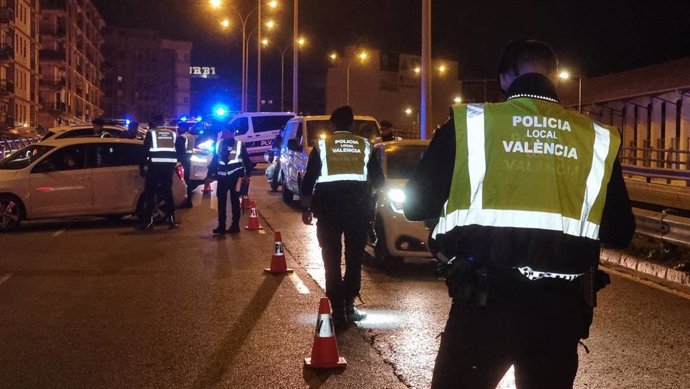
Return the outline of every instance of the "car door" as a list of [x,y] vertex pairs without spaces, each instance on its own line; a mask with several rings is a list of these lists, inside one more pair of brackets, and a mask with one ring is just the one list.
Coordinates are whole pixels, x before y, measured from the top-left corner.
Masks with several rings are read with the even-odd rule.
[[30,198],[34,217],[44,217],[77,216],[91,213],[93,205],[93,190],[92,171],[86,167],[87,144],[76,144],[63,147],[46,156],[32,168],[30,176]]
[[113,143],[97,143],[93,144],[88,162],[92,168],[93,184],[94,212],[98,214],[119,213],[129,213],[135,211],[139,195],[143,189],[143,180],[139,175],[138,165],[142,150],[142,145],[134,144],[111,142]]

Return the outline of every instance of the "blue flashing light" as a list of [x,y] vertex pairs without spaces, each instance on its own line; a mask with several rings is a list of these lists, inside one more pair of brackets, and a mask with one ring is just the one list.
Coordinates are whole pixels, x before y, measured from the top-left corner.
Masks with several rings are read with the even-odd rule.
[[128,125],[132,122],[131,121],[130,119],[126,119],[125,122],[126,126],[130,126]]
[[180,116],[180,121],[185,122],[189,119],[188,118],[187,116],[182,116],[181,118]]
[[197,116],[196,119],[197,122],[201,122],[203,118],[201,117],[203,116]]
[[216,116],[221,117],[223,117],[227,115],[227,110],[223,107],[217,107],[215,111]]

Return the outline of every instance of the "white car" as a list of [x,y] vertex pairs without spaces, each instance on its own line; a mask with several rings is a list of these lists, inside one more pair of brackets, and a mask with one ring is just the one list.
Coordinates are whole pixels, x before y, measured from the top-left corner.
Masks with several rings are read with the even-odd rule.
[[[63,139],[74,138],[95,137],[93,130],[93,125],[79,125],[75,126],[68,126],[49,128],[40,141],[44,141],[52,139]],[[118,138],[127,131],[126,127],[115,125],[103,125],[103,134],[102,137],[111,137]]]
[[[144,178],[140,177],[138,165],[143,151],[142,141],[113,138],[73,138],[48,140],[25,147],[0,161],[0,231],[15,229],[23,219],[34,219],[79,216],[103,216],[115,220],[130,214],[141,215],[143,204]],[[173,178],[173,194],[175,205],[178,206],[185,200],[186,186],[181,175],[182,171],[178,169],[177,178]],[[162,220],[161,204],[157,199],[154,216]]]
[[385,142],[375,146],[374,153],[379,160],[385,177],[385,184],[377,192],[376,216],[374,226],[378,240],[374,246],[374,251],[376,259],[383,262],[406,257],[431,257],[427,244],[430,231],[423,222],[411,222],[404,217],[402,209],[405,199],[404,187],[412,174],[429,144],[429,140],[401,140]]
[[[284,201],[289,202],[293,200],[294,196],[299,194],[302,178],[305,173],[309,155],[316,141],[321,137],[331,132],[332,127],[328,114],[318,116],[298,116],[288,121],[283,132],[283,140],[280,153],[280,171],[279,179],[283,187],[282,192]],[[352,131],[355,135],[366,137],[373,143],[381,134],[378,122],[371,116],[355,116]]]

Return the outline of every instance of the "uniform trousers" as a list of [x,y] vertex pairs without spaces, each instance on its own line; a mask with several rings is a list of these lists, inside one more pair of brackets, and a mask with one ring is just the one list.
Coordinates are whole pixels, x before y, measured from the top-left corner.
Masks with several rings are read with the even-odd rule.
[[144,220],[151,219],[154,209],[155,195],[157,194],[161,196],[165,204],[164,209],[166,216],[173,216],[175,212],[175,207],[172,192],[173,175],[175,170],[175,164],[163,163],[150,163],[145,179],[144,204]]
[[569,281],[557,279],[530,280],[513,270],[501,274],[489,272],[488,302],[486,306],[477,306],[471,303],[454,299],[441,342],[433,374],[432,389],[452,388],[457,389],[494,389],[511,366],[515,367],[516,385],[518,389],[561,389],[572,388],[578,365],[577,347],[585,326],[589,328],[589,321],[585,319],[587,310],[580,289],[580,280]]
[[[326,294],[330,301],[334,314],[342,314],[344,309],[352,307],[355,299],[359,294],[361,286],[361,274],[364,257],[364,249],[367,239],[367,220],[351,215],[345,220],[335,220],[320,216],[317,223],[317,236],[322,252],[322,258],[324,263]],[[344,278],[341,271],[342,242],[344,237],[345,247],[345,271]]]
[[184,158],[182,162],[184,170],[184,179],[187,184],[187,201],[191,201],[192,196],[194,188],[190,183],[191,169],[191,158],[192,154],[186,153]]
[[223,228],[226,226],[227,214],[227,203],[228,191],[230,194],[230,199],[232,214],[232,224],[238,225],[240,218],[240,211],[239,192],[236,190],[237,182],[240,176],[234,175],[224,177],[220,176],[217,179],[218,218],[219,227]]

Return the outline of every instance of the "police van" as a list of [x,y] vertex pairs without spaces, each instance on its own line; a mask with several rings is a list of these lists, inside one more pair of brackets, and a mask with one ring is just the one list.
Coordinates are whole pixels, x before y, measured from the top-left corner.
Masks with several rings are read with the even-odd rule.
[[295,116],[293,113],[279,112],[255,112],[253,113],[245,113],[239,114],[233,117],[229,124],[229,129],[235,132],[235,139],[242,141],[248,152],[253,163],[263,162],[264,158],[264,152],[271,150],[273,140],[283,128],[287,122]]
[[[327,114],[319,116],[298,116],[289,120],[285,126],[280,155],[280,178],[282,186],[283,201],[289,202],[293,200],[294,195],[298,195],[302,179],[306,170],[309,155],[316,141],[332,132],[332,125]],[[363,116],[355,115],[352,133],[366,138],[373,144],[381,137],[380,127],[376,119],[370,116]]]

